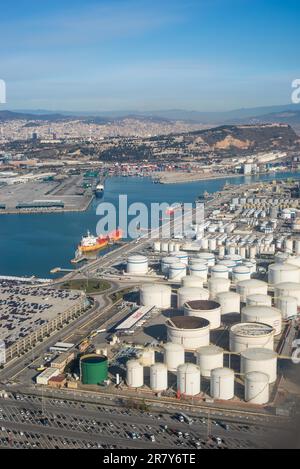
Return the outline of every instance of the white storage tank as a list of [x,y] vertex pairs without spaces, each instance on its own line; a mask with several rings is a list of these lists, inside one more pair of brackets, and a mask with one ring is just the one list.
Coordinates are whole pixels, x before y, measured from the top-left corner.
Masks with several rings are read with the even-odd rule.
[[203,279],[199,277],[191,276],[186,276],[182,278],[182,286],[185,287],[190,287],[203,288]]
[[282,317],[285,320],[289,320],[293,318],[297,317],[298,313],[297,298],[288,296],[284,296],[276,298],[275,303],[277,308],[281,311]]
[[230,290],[231,283],[229,279],[221,278],[210,278],[208,282],[208,286],[210,294],[210,299],[214,300],[217,296],[218,293],[225,292]]
[[229,275],[229,271],[227,267],[227,266],[219,264],[218,264],[211,268],[211,277],[214,278],[223,278],[228,279]]
[[300,270],[297,266],[290,264],[285,263],[283,264],[275,264],[270,264],[268,271],[268,280],[269,284],[274,285],[284,282],[300,282]]
[[275,335],[281,334],[282,328],[282,318],[281,311],[276,308],[272,307],[264,306],[245,306],[242,310],[241,318],[242,322],[251,322],[267,324],[273,327],[275,331]]
[[269,382],[270,384],[274,383],[277,379],[277,353],[271,350],[263,348],[252,348],[241,352],[241,373],[246,375],[248,373],[255,371],[263,372],[269,376]]
[[218,261],[218,265],[221,265],[226,266],[229,272],[230,273],[231,273],[233,269],[236,265],[235,261],[226,259],[223,259]]
[[201,381],[200,368],[196,365],[189,363],[185,363],[187,364],[180,365],[177,370],[177,390],[182,394],[189,396],[194,396],[199,394],[201,389]]
[[170,266],[173,264],[175,264],[179,261],[178,260],[176,257],[168,256],[169,257],[164,257],[161,261],[161,271],[164,275],[168,275]]
[[204,300],[209,299],[209,291],[203,288],[191,287],[182,287],[178,289],[177,296],[177,305],[179,309],[182,309],[185,303],[189,301],[195,300],[199,300],[204,299]]
[[164,346],[164,362],[167,367],[168,371],[176,371],[179,365],[185,363],[185,352],[184,348],[181,344],[175,343],[166,343]]
[[155,241],[153,244],[153,250],[156,252],[160,252],[161,250],[161,242],[159,241]]
[[150,371],[150,388],[155,392],[161,392],[167,390],[168,386],[168,370],[166,365],[162,363],[156,363],[151,366]]
[[178,251],[176,254],[176,256],[179,262],[184,263],[182,264],[188,265],[188,256],[187,252],[182,251]]
[[211,267],[215,265],[215,255],[211,253],[202,252],[202,253],[197,254],[197,256],[199,259],[203,259],[207,261],[208,262],[208,266]]
[[271,307],[272,305],[272,297],[268,295],[255,294],[247,296],[246,301],[246,305],[249,306],[266,306]]
[[241,297],[241,301],[245,303],[248,296],[255,294],[260,294],[267,295],[268,293],[268,284],[265,282],[259,280],[253,279],[249,279],[251,280],[245,280],[237,283],[236,288],[237,293],[239,293]]
[[209,322],[205,319],[200,318],[196,317],[182,316],[176,316],[171,318],[167,319],[166,323],[167,331],[167,338],[168,342],[170,342],[181,345],[187,350],[195,350],[199,347],[209,345],[210,339],[210,326]]
[[133,255],[128,257],[127,264],[127,273],[132,274],[146,274],[148,271],[148,261],[147,257],[139,255]]
[[169,244],[167,240],[166,242],[165,240],[161,242],[161,252],[165,252],[167,253],[169,248]]
[[128,386],[134,388],[138,388],[143,386],[144,384],[144,371],[143,367],[140,363],[139,360],[128,360],[126,364],[127,375],[126,380]]
[[196,355],[197,365],[199,366],[202,376],[207,377],[211,377],[211,371],[214,369],[223,367],[224,353],[223,349],[215,345],[208,345],[210,346],[201,347],[196,350]]
[[254,261],[247,261],[243,262],[242,266],[243,265],[244,265],[250,269],[251,275],[255,273],[256,273],[256,261],[252,260]]
[[300,283],[290,282],[284,282],[279,284],[275,285],[275,299],[279,297],[285,296],[289,296],[294,297],[297,299],[297,304],[299,308],[300,304]]
[[189,267],[189,271],[191,276],[198,277],[202,278],[204,282],[205,280],[206,282],[207,278],[208,270],[206,265],[198,262],[199,263],[192,263]]
[[186,264],[185,264],[181,262],[175,262],[177,263],[172,263],[169,268],[169,274],[168,276],[169,280],[174,281],[176,281],[181,283],[181,279],[186,276]]
[[280,264],[284,263],[289,262],[289,259],[290,255],[286,253],[284,253],[280,252],[276,254],[274,258],[275,259],[275,263],[279,263]]
[[251,277],[251,273],[250,269],[246,266],[245,265],[241,265],[233,268],[233,272],[232,276],[233,280],[235,283],[245,280],[249,280]]
[[162,309],[170,308],[171,304],[171,299],[172,291],[171,287],[166,285],[156,284],[143,284],[140,289],[140,304],[143,306],[155,306]]
[[292,256],[288,258],[287,263],[290,265],[294,265],[298,267],[299,269],[300,267],[300,256]]
[[224,292],[218,293],[216,297],[216,301],[221,304],[221,315],[223,315],[235,313],[240,313],[240,296],[238,293],[229,291],[230,292]]
[[222,400],[228,400],[233,399],[234,395],[234,370],[227,368],[220,367],[222,368],[216,368],[211,371],[211,377],[210,392],[211,396],[215,399]]
[[210,238],[208,241],[208,247],[209,251],[215,251],[217,246],[217,243],[216,238]]
[[150,348],[146,348],[140,352],[139,351],[138,358],[138,359],[142,366],[147,367],[149,367],[155,363],[155,351],[154,349],[149,347]]
[[231,327],[230,332],[230,352],[240,353],[245,350],[249,348],[255,348],[259,347],[274,350],[274,340],[275,332],[274,328],[269,325],[265,324],[257,323],[240,323],[242,324],[237,324]]
[[269,395],[269,377],[267,374],[259,372],[251,372],[246,375],[245,380],[245,401],[254,404],[263,405],[268,403],[270,398]]
[[199,317],[208,320],[210,324],[210,330],[218,329],[221,324],[221,308],[220,304],[214,301],[210,300],[197,300],[195,301],[190,301],[184,304],[184,315],[186,316]]

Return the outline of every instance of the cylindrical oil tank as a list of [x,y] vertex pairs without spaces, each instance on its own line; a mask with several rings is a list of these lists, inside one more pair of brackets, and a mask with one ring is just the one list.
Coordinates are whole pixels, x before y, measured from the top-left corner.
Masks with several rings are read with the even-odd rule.
[[289,259],[290,255],[286,253],[278,252],[274,257],[275,263],[279,263],[279,264],[287,262],[289,262]]
[[271,307],[272,305],[272,297],[268,295],[255,294],[247,296],[246,301],[246,305],[249,306],[266,306]]
[[169,268],[169,274],[168,276],[169,280],[176,281],[181,283],[181,279],[186,276],[186,264],[185,264],[181,262],[177,262],[172,264],[171,264]]
[[223,400],[231,400],[234,396],[234,370],[227,368],[220,367],[222,368],[217,368],[212,370],[211,373],[210,394],[214,399]]
[[236,265],[235,261],[228,259],[230,260],[226,259],[223,259],[218,261],[218,265],[221,265],[226,266],[229,272],[230,273],[231,273],[233,269]]
[[269,284],[275,285],[284,282],[300,282],[300,270],[297,266],[290,264],[275,264],[270,264],[268,271],[268,280]]
[[149,367],[155,363],[155,351],[154,349],[149,347],[150,348],[145,348],[145,349],[138,353],[138,359],[141,364],[145,367]]
[[175,248],[175,243],[171,241],[170,243],[169,241],[168,250],[170,253],[174,252]]
[[225,260],[229,260],[236,263],[234,264],[236,265],[238,265],[242,264],[242,256],[238,254],[230,254],[225,256]]
[[91,385],[95,385],[103,383],[104,381],[108,379],[108,360],[106,356],[101,356],[94,354],[84,355],[80,360],[80,375],[82,384]]
[[176,253],[176,258],[177,256],[178,261],[186,265],[188,264],[188,256],[187,252],[181,251],[180,251]]
[[143,386],[144,384],[144,369],[142,365],[140,364],[139,360],[131,359],[133,360],[128,360],[126,364],[126,381],[128,386],[134,388],[138,388]]
[[245,303],[248,296],[254,294],[260,294],[267,295],[268,293],[268,284],[265,282],[259,280],[253,279],[249,279],[251,280],[245,280],[237,283],[236,288],[237,293],[239,293],[241,297],[241,301]]
[[203,288],[203,279],[199,277],[190,276],[186,276],[182,278],[182,286],[184,287],[188,287]]
[[215,345],[208,345],[210,346],[201,347],[196,350],[196,355],[197,365],[199,366],[202,376],[207,377],[211,377],[211,371],[214,369],[223,367],[224,353],[223,349]]
[[247,266],[243,265],[240,265],[233,268],[232,278],[235,283],[245,280],[249,280],[251,277],[251,272],[249,268]]
[[164,240],[161,243],[161,251],[164,252],[168,252],[169,246],[169,245],[168,241]]
[[281,311],[282,317],[284,320],[288,320],[296,317],[298,313],[297,300],[297,298],[288,296],[281,296],[283,297],[278,297],[275,302],[277,308]]
[[253,348],[241,352],[241,373],[246,375],[247,373],[255,371],[262,372],[268,375],[270,384],[275,382],[277,378],[277,353],[271,350],[263,348]]
[[197,365],[190,363],[185,363],[187,364],[180,365],[177,370],[177,390],[182,394],[189,396],[194,396],[200,394],[201,384],[201,380],[200,369]]
[[153,250],[156,252],[160,252],[161,250],[161,242],[159,241],[155,241],[153,244]]
[[223,278],[228,279],[229,275],[229,271],[227,267],[227,266],[219,264],[218,264],[211,268],[211,278]]
[[207,299],[209,298],[209,294],[208,290],[202,288],[192,287],[182,287],[178,289],[177,295],[177,305],[179,309],[182,309],[185,303],[189,301],[196,300]]
[[199,259],[203,259],[207,261],[208,262],[208,266],[211,267],[214,265],[215,265],[215,255],[211,253],[202,252],[202,253],[197,254],[197,256]]
[[205,281],[207,280],[207,271],[208,273],[207,267],[205,264],[201,263],[197,262],[199,263],[194,263],[189,266],[189,271],[191,276],[198,277],[202,278],[204,282]]
[[275,285],[275,299],[279,297],[285,296],[289,296],[294,297],[297,299],[297,304],[299,308],[300,304],[300,283],[288,282],[284,282],[279,284]]
[[217,294],[222,292],[229,291],[231,283],[229,279],[221,278],[210,278],[208,282],[208,286],[210,294],[210,299],[214,300],[217,296]]
[[221,315],[223,315],[235,313],[240,313],[240,296],[238,293],[229,291],[230,292],[224,292],[218,293],[216,297],[216,301],[221,304]]
[[281,311],[276,308],[272,307],[264,306],[245,306],[242,310],[241,318],[242,322],[253,322],[267,324],[273,327],[275,331],[275,335],[281,334],[282,328],[282,318]]
[[127,273],[132,274],[146,274],[148,271],[148,261],[147,257],[139,255],[133,255],[128,257],[127,264]]
[[217,246],[217,243],[216,238],[210,238],[208,241],[208,247],[209,251],[215,251]]
[[164,346],[164,362],[167,367],[168,371],[176,371],[178,366],[184,363],[185,363],[185,351],[183,345],[177,343],[173,343],[169,342],[171,343],[166,343]]
[[182,345],[186,350],[194,350],[202,346],[209,345],[210,339],[210,325],[208,320],[197,317],[181,316],[177,316],[167,319],[166,323],[167,331],[167,341],[173,343]]
[[219,328],[221,324],[221,308],[220,304],[214,301],[210,300],[197,300],[195,301],[190,301],[184,304],[184,315],[187,316],[198,317],[203,318],[209,321],[210,325],[210,330],[213,330]]
[[156,363],[151,366],[150,371],[150,387],[153,391],[157,392],[161,392],[167,390],[168,386],[168,369],[166,365],[162,363]]
[[162,309],[170,308],[171,304],[171,296],[172,292],[171,287],[166,285],[152,284],[143,284],[140,289],[140,301],[141,305],[146,306],[155,306]]
[[255,273],[256,273],[256,261],[252,260],[254,261],[244,261],[242,265],[244,265],[250,269],[251,275]]
[[257,323],[241,323],[235,325],[231,327],[230,332],[230,352],[240,353],[245,350],[249,348],[255,348],[259,347],[274,350],[274,340],[275,332],[274,328],[269,325],[265,324]]
[[254,404],[263,405],[268,403],[270,398],[269,395],[269,377],[267,374],[260,372],[256,372],[252,371],[254,372],[248,373],[245,377],[245,401]]
[[168,275],[170,266],[173,264],[179,263],[176,257],[169,256],[167,257],[162,258],[161,263],[161,271],[164,275]]

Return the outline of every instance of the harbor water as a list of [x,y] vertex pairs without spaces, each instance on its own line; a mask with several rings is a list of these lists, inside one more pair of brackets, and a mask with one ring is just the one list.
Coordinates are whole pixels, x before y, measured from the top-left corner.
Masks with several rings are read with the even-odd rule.
[[149,206],[153,202],[166,202],[170,204],[177,202],[191,203],[206,191],[212,193],[222,189],[226,183],[239,184],[251,182],[300,177],[297,173],[280,173],[251,177],[237,177],[168,185],[154,184],[151,179],[114,177],[107,180],[103,199],[95,199],[86,212],[9,215],[0,215],[0,244],[1,248],[0,263],[0,275],[27,276],[34,275],[38,277],[51,278],[50,270],[56,267],[69,268],[75,267],[69,262],[73,257],[81,238],[88,230],[92,233],[96,234],[96,227],[100,217],[96,215],[96,208],[100,202],[112,202],[118,209],[118,202],[119,194],[126,194],[128,198],[128,204],[135,202],[142,202]]

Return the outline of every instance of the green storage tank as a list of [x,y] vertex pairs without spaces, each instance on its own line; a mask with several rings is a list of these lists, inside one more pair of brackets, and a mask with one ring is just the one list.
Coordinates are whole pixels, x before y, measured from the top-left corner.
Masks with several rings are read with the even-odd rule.
[[107,380],[108,376],[108,362],[107,357],[103,356],[96,355],[90,354],[92,355],[86,355],[81,358],[80,363],[80,375],[82,384],[91,385],[95,385],[103,383],[103,381]]

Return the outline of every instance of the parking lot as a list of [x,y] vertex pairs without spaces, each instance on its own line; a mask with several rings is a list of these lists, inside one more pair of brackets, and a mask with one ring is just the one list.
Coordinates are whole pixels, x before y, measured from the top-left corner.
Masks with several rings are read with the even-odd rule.
[[180,422],[174,414],[143,412],[136,410],[80,402],[21,395],[16,394],[8,399],[0,399],[0,447],[30,448],[101,448],[105,449],[122,448],[191,449],[230,448],[234,449],[259,448],[270,448],[271,429],[266,433],[266,429],[258,425],[246,424],[239,422],[231,422],[225,425],[223,421],[218,421],[201,417],[192,416],[192,424]]

